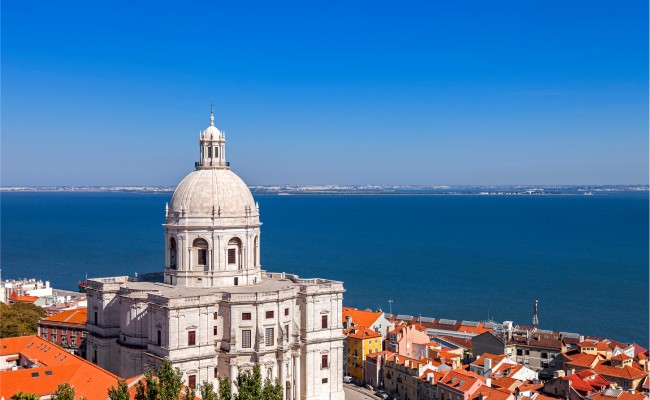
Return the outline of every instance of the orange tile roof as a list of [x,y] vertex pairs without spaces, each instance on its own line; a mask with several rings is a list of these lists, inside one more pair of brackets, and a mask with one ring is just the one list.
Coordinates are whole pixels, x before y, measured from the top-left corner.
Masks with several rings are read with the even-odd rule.
[[82,324],[86,324],[87,320],[87,308],[83,307],[85,308],[80,308],[68,310],[63,311],[59,313],[42,319],[41,321],[63,322],[70,323]]
[[623,353],[621,353],[617,355],[612,357],[612,360],[617,361],[633,360],[632,359],[632,357],[630,357]]
[[478,388],[472,396],[471,399],[478,399],[481,394],[482,398],[488,400],[505,400],[514,399],[514,396],[508,391],[503,389],[499,389],[486,386],[483,386]]
[[459,332],[474,333],[479,334],[492,331],[490,329],[479,326],[474,327],[470,326],[464,326],[462,325],[458,327],[457,331]]
[[352,316],[352,323],[355,325],[359,325],[368,327],[372,327],[372,326],[382,314],[381,312],[375,312],[369,311],[359,310],[355,308],[343,307],[342,310],[342,322],[345,323],[348,316]]
[[496,355],[489,353],[484,353],[484,354],[480,356],[476,360],[472,362],[472,365],[479,366],[484,366],[484,361],[486,358],[492,360],[492,366],[494,367],[504,359],[507,358],[505,354],[500,355]]
[[570,360],[567,365],[589,368],[593,367],[595,363],[602,359],[598,355],[594,355],[585,353],[578,353],[578,354],[567,356]]
[[613,396],[608,396],[605,392],[601,393],[594,394],[589,396],[590,399],[595,400],[614,400],[612,399],[621,400],[646,400],[649,398],[643,393],[638,392],[636,393],[632,393],[625,391],[623,391],[615,397]]
[[610,350],[608,344],[602,341],[588,340],[586,340],[581,343],[577,345],[582,348],[588,347],[589,348],[594,348],[598,351],[606,351]]
[[552,397],[544,395],[540,393],[534,397],[534,400],[557,400],[557,398]]
[[439,383],[452,388],[465,392],[469,390],[476,382],[485,383],[485,379],[475,373],[458,369],[455,369],[448,372],[445,376]]
[[493,379],[492,381],[492,385],[506,389],[509,391],[513,391],[515,388],[519,387],[524,383],[521,381],[513,378],[507,377],[500,377],[502,378]]
[[21,296],[16,298],[15,300],[18,301],[30,303],[32,303],[39,299],[39,297],[38,296],[34,296],[24,295],[26,296]]
[[365,339],[380,338],[383,336],[375,331],[364,326],[356,326],[353,328],[349,329],[344,332],[349,338],[353,338],[363,340]]
[[57,388],[60,383],[66,382],[75,388],[77,398],[85,398],[89,400],[106,400],[108,387],[117,386],[118,377],[87,361],[77,356],[67,352],[62,348],[46,341],[37,336],[27,336],[15,338],[0,339],[0,355],[10,355],[19,354],[38,364],[34,368],[11,370],[0,372],[0,396],[7,399],[19,391],[34,393],[40,396],[52,394]]
[[442,351],[438,356],[440,359],[447,358],[460,358],[461,356],[462,355],[446,351]]
[[593,370],[599,374],[608,377],[620,378],[630,380],[634,380],[644,378],[646,375],[646,373],[630,366],[616,367],[601,364],[594,367]]

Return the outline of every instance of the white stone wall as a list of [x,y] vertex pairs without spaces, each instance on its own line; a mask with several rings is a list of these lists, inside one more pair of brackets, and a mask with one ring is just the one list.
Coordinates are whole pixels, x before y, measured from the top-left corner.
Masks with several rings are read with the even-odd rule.
[[[289,399],[343,399],[342,380],[343,376],[342,355],[343,348],[342,319],[342,284],[310,279],[295,283],[279,275],[285,282],[277,283],[278,290],[257,291],[253,287],[242,292],[220,291],[204,288],[179,296],[171,286],[159,285],[157,291],[149,287],[141,289],[135,284],[124,282],[96,285],[89,292],[89,304],[98,309],[98,324],[94,325],[89,316],[88,359],[92,358],[97,349],[97,364],[123,377],[130,377],[157,367],[164,358],[169,358],[175,366],[181,369],[186,385],[190,375],[195,375],[197,384],[207,381],[216,384],[215,369],[218,375],[235,379],[239,368],[250,370],[255,363],[261,364],[262,376],[280,380]],[[244,329],[251,331],[251,348],[242,347],[242,333]],[[267,344],[265,336],[266,328],[273,328],[273,341]],[[195,345],[188,344],[188,331],[195,331]],[[328,356],[328,366],[321,367],[322,355]],[[243,313],[251,313],[251,320],[242,320]],[[327,327],[322,327],[322,316],[327,316]],[[157,338],[159,329],[161,333],[160,346]],[[271,310],[274,316],[266,318]]]

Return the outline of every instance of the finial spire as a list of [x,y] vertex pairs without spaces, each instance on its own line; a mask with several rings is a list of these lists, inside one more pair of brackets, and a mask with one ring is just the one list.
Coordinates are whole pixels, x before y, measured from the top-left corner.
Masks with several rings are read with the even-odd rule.
[[211,100],[210,105],[210,126],[214,126],[214,120],[213,107],[213,103]]

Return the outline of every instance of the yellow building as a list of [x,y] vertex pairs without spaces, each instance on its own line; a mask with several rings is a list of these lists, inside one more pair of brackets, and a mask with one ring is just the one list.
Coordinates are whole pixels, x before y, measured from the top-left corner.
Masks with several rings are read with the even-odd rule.
[[376,353],[382,351],[382,335],[364,326],[357,326],[343,331],[346,335],[345,350],[345,375],[351,377],[360,383],[365,382],[363,378],[364,374],[363,368],[365,359],[367,354]]

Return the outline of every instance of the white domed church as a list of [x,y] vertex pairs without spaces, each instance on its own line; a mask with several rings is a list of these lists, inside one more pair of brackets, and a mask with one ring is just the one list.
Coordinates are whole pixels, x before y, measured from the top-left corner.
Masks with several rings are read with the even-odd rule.
[[197,386],[206,381],[217,384],[217,377],[227,376],[234,381],[239,369],[246,370],[259,362],[264,378],[278,379],[284,387],[285,399],[343,399],[342,335],[342,283],[319,278],[303,279],[289,273],[270,273],[263,270],[260,258],[260,219],[259,208],[246,184],[232,171],[226,159],[225,136],[214,124],[214,115],[210,114],[210,126],[200,134],[200,156],[194,171],[185,177],[176,189],[166,211],[165,232],[165,265],[163,279],[139,279],[124,276],[88,279],[87,358],[125,379],[155,368],[166,358],[182,371],[186,386]]

